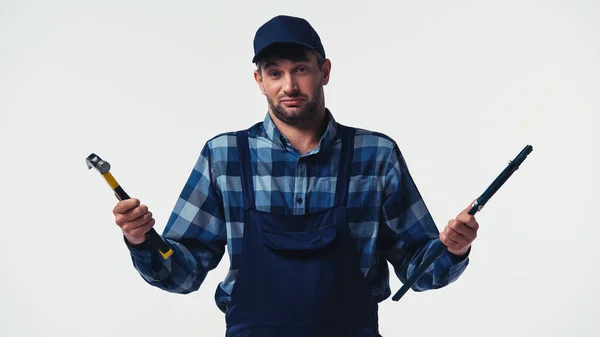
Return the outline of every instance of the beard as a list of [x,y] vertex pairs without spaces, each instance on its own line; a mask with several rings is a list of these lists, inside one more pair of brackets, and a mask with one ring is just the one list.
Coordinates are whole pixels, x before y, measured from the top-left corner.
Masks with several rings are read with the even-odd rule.
[[307,122],[313,122],[319,120],[321,116],[320,106],[322,106],[324,93],[321,87],[315,91],[316,95],[312,100],[307,100],[307,97],[299,93],[293,95],[289,95],[285,98],[301,98],[306,99],[303,103],[303,107],[286,108],[280,104],[275,105],[272,99],[267,96],[268,105],[270,109],[277,118],[283,122],[290,125],[301,125]]

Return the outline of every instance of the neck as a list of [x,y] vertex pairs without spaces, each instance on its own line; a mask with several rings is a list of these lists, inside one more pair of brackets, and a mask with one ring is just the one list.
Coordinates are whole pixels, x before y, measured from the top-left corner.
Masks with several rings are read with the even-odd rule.
[[297,149],[302,155],[312,150],[318,146],[321,138],[327,127],[327,122],[325,110],[324,108],[317,119],[307,120],[297,124],[289,124],[284,122],[279,119],[270,111],[270,115],[277,129],[289,140],[293,147]]

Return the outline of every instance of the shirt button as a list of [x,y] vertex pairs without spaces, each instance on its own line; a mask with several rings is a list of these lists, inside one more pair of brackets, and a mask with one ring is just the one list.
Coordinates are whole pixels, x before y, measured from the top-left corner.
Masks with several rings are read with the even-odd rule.
[[303,200],[301,197],[299,197],[295,200],[300,204],[302,204]]

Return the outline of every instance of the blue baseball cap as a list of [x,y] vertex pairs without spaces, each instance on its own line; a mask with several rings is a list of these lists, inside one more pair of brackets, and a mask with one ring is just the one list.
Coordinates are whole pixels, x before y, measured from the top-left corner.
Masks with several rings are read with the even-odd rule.
[[252,60],[254,64],[260,55],[266,48],[275,44],[286,43],[297,44],[315,50],[325,59],[325,52],[319,36],[307,20],[302,18],[284,15],[279,15],[271,19],[262,25],[256,32],[254,40],[254,56]]

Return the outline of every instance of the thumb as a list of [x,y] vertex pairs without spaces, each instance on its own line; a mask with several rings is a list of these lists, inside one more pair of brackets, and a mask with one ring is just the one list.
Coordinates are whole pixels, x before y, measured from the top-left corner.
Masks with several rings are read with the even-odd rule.
[[462,214],[468,214],[469,210],[470,211],[474,204],[477,200],[478,199],[474,199],[466,208],[461,211],[459,215]]

